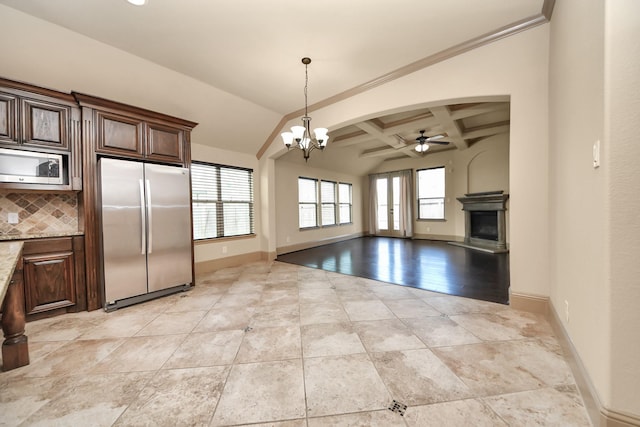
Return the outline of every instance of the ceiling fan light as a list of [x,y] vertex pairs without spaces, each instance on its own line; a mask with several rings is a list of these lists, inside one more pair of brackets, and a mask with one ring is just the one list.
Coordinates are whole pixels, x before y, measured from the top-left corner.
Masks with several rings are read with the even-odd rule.
[[285,132],[281,134],[282,139],[285,146],[289,147],[291,146],[293,142],[294,136],[292,132]]
[[427,151],[429,148],[430,147],[426,144],[419,144],[415,147],[415,151],[419,153],[423,153]]
[[147,2],[147,0],[125,0],[129,3],[136,6],[142,6],[146,4]]

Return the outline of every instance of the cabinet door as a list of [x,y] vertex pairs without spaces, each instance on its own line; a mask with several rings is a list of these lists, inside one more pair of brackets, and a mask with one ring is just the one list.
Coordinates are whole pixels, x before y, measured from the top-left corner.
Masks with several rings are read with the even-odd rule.
[[70,108],[69,106],[57,104],[39,100],[26,99],[22,99],[22,143],[26,145],[31,145],[51,147],[67,150],[69,149],[69,130]]
[[101,153],[128,157],[129,158],[142,158],[144,146],[143,141],[143,128],[144,124],[141,120],[116,114],[97,111],[97,128],[98,130],[96,152]]
[[0,92],[0,142],[17,143],[18,139],[17,130],[17,101],[16,97],[10,94]]
[[25,305],[27,315],[74,305],[76,301],[75,282],[73,252],[62,252],[46,254],[24,256],[24,267]]
[[165,161],[179,163],[183,163],[184,134],[183,130],[155,123],[147,123],[146,158],[154,160]]

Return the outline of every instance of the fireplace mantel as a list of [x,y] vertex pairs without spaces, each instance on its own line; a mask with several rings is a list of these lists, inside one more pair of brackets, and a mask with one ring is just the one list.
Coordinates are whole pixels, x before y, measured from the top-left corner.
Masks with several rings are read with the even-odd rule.
[[463,246],[495,253],[507,252],[506,237],[506,221],[505,217],[506,205],[509,195],[501,191],[490,191],[492,192],[473,193],[467,194],[463,197],[457,198],[463,205],[462,209],[465,211],[465,234],[464,243],[458,243]]

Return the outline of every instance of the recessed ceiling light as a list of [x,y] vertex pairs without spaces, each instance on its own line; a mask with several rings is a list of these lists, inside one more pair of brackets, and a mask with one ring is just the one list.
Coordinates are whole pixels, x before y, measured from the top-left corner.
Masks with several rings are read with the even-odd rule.
[[140,6],[142,6],[146,4],[147,0],[125,0],[129,3],[133,5]]

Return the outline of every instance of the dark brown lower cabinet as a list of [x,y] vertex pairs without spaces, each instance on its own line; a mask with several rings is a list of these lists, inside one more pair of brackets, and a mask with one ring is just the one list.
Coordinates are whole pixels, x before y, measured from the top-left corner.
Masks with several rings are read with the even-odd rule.
[[23,258],[23,275],[25,298],[25,312],[29,320],[70,312],[76,312],[86,309],[86,294],[84,282],[84,253],[82,236],[31,240],[24,243]]

